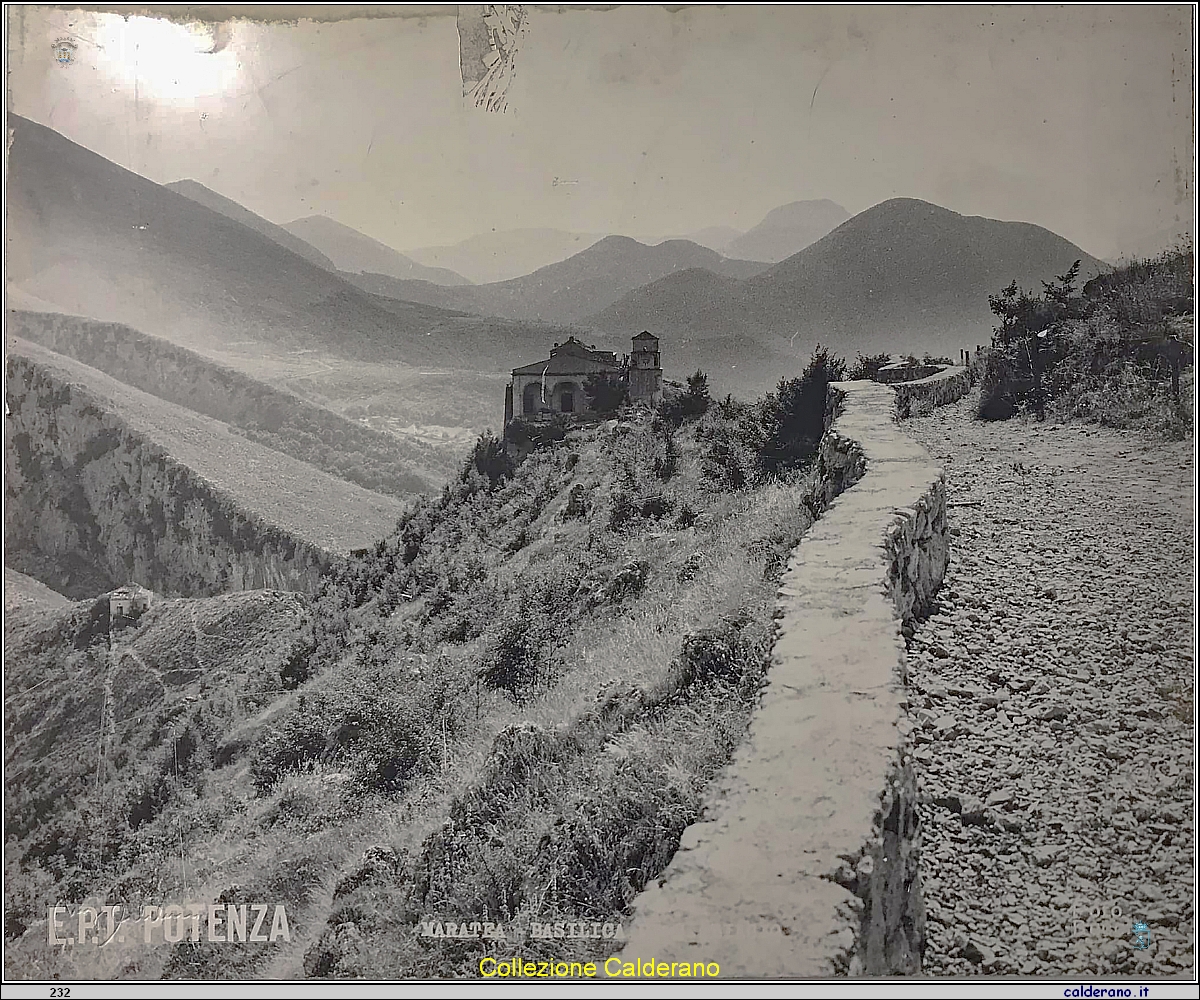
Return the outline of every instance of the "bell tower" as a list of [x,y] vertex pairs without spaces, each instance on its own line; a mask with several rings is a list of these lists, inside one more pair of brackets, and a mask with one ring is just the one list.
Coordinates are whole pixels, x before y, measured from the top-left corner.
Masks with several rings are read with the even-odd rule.
[[629,364],[629,394],[631,402],[655,406],[662,401],[663,377],[658,339],[646,330],[632,338],[632,351]]

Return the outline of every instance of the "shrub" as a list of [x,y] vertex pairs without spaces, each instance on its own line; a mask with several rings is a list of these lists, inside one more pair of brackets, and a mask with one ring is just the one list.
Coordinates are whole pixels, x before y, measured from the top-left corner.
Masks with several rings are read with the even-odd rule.
[[1015,282],[989,298],[989,306],[999,319],[985,366],[977,415],[981,419],[1006,419],[1024,407],[1042,418],[1048,406],[1061,416],[1076,416],[1120,426],[1143,426],[1167,437],[1189,432],[1190,422],[1179,415],[1181,400],[1164,401],[1166,379],[1170,379],[1172,396],[1178,386],[1178,366],[1191,364],[1190,352],[1167,339],[1175,330],[1173,316],[1193,308],[1191,285],[1194,258],[1190,248],[1178,248],[1149,261],[1136,262],[1093,279],[1077,294],[1078,263],[1053,282],[1043,282],[1043,294],[1036,295],[1019,289]]
[[637,516],[638,510],[628,492],[619,489],[612,494],[611,508],[608,519],[607,526],[608,530],[618,534],[630,526]]
[[660,493],[646,498],[642,501],[639,512],[642,518],[651,519],[660,519],[670,513],[672,508],[672,502]]
[[320,763],[350,771],[360,791],[401,792],[416,771],[429,769],[439,758],[443,733],[455,733],[460,725],[455,694],[470,683],[443,661],[417,681],[394,665],[381,671],[369,666],[345,667],[326,690],[301,700],[300,705],[260,742],[251,765],[251,775],[260,794],[269,791],[287,773],[305,770]]
[[680,450],[675,440],[672,425],[657,414],[651,424],[651,433],[662,446],[656,452],[653,458],[653,467],[655,476],[664,482],[672,478],[678,470],[680,455]]
[[766,474],[776,474],[808,464],[814,457],[824,430],[825,409],[828,383],[843,380],[846,372],[845,361],[818,345],[806,369],[799,378],[781,380],[775,393],[769,394],[763,402],[764,441],[760,453],[760,464]]
[[672,695],[685,693],[695,685],[715,682],[736,683],[756,657],[756,653],[735,628],[727,624],[722,626],[702,630],[684,637],[680,652],[669,668],[667,686]]
[[984,371],[980,385],[980,394],[976,410],[977,419],[992,421],[1009,419],[1016,412],[1016,395],[1010,365],[1006,356],[998,351],[989,351],[984,362]]
[[590,408],[598,414],[608,416],[616,413],[620,407],[628,401],[628,376],[608,373],[595,373],[587,377],[584,387],[584,393],[589,402]]
[[260,794],[266,792],[287,773],[308,766],[320,758],[326,748],[326,738],[322,721],[307,713],[297,712],[286,719],[281,726],[269,733],[258,746],[251,767],[251,775]]
[[649,563],[643,559],[625,563],[610,581],[606,589],[606,597],[611,601],[618,601],[641,593],[644,588],[649,575]]
[[698,514],[689,504],[685,502],[680,505],[676,515],[675,524],[676,528],[680,530],[685,530],[693,526],[696,522]]
[[311,674],[311,665],[314,646],[311,627],[307,627],[304,631],[304,635],[295,642],[279,672],[280,680],[284,688],[289,690],[295,688],[308,679]]
[[581,519],[586,518],[589,506],[586,487],[581,483],[577,483],[572,486],[568,496],[568,501],[562,512],[562,520]]
[[472,471],[486,478],[492,487],[496,486],[499,482],[512,476],[515,466],[505,449],[503,442],[495,437],[489,430],[480,435],[462,469],[459,478],[465,481]]
[[565,439],[566,435],[573,427],[571,419],[563,414],[556,414],[548,422],[532,421],[520,417],[512,419],[504,430],[504,441],[521,450],[534,449],[551,445]]
[[711,403],[707,375],[698,369],[687,381],[688,388],[685,392],[672,394],[669,398],[665,398],[659,409],[660,416],[673,426],[678,427],[686,420],[702,416],[708,409]]
[[761,406],[749,406],[727,396],[708,412],[696,430],[696,438],[700,445],[700,470],[702,477],[719,489],[739,489],[757,480],[761,471],[760,455],[764,444],[764,432]]
[[743,488],[750,480],[753,473],[752,463],[746,459],[727,429],[719,428],[701,453],[701,474],[720,488],[735,490]]
[[874,355],[863,355],[860,351],[855,362],[849,369],[845,377],[850,380],[872,380],[880,369],[890,362],[890,355],[886,353]]
[[488,688],[505,692],[519,701],[525,690],[535,685],[542,676],[542,652],[551,631],[549,624],[543,617],[527,613],[507,615],[500,623],[483,654],[480,677]]
[[390,719],[373,719],[368,726],[369,736],[361,738],[345,753],[344,758],[362,787],[370,791],[397,792],[404,788],[410,775],[418,768],[424,752],[423,743],[429,737],[427,719],[414,718],[412,712],[389,712]]

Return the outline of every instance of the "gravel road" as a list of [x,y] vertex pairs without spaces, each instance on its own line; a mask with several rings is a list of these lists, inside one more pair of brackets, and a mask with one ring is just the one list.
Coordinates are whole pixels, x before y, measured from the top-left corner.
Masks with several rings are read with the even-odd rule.
[[918,769],[924,790],[923,885],[930,919],[924,970],[933,975],[1019,974],[1033,976],[1073,973],[1191,976],[1194,965],[1194,742],[1193,443],[1152,444],[1132,434],[1105,429],[1016,421],[987,425],[970,419],[973,396],[905,425],[946,468],[952,561],[935,613],[917,625],[909,642],[911,707]]

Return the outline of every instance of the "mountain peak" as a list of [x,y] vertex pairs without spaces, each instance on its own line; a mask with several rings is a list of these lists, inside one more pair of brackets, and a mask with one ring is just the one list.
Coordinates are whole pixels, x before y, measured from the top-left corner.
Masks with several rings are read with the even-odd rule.
[[723,250],[726,255],[752,260],[775,262],[785,259],[815,242],[851,217],[842,206],[826,199],[793,202],[775,208],[756,226],[743,235],[731,241]]
[[380,274],[399,279],[412,279],[429,281],[436,285],[450,286],[471,284],[467,279],[448,269],[423,265],[400,253],[391,247],[345,224],[325,215],[314,215],[294,220],[283,227],[286,231],[310,244],[333,261],[339,270],[357,274]]
[[745,337],[790,356],[803,357],[820,341],[843,354],[926,350],[951,354],[989,339],[994,319],[987,298],[1013,280],[1032,289],[1082,259],[1084,278],[1105,266],[1062,237],[1034,224],[968,217],[920,199],[894,197],[858,214],[804,249],[758,274],[736,282],[701,271],[677,272],[634,291],[587,321],[613,334],[649,327],[664,335],[703,343]]
[[331,271],[337,270],[332,260],[304,240],[247,209],[239,203],[214,191],[195,179],[187,178],[163,185],[168,189],[250,228],[324,269]]
[[756,228],[770,229],[793,226],[806,223],[815,218],[839,219],[843,221],[850,216],[844,207],[828,199],[814,199],[797,201],[779,206],[768,213]]

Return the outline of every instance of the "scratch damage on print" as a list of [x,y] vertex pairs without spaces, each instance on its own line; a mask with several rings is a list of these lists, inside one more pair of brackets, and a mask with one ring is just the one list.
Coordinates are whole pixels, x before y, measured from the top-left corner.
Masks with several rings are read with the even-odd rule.
[[525,5],[514,4],[459,5],[457,22],[460,45],[460,62],[464,99],[474,106],[494,113],[507,110],[507,95],[515,75],[515,58],[523,35],[528,14]]

